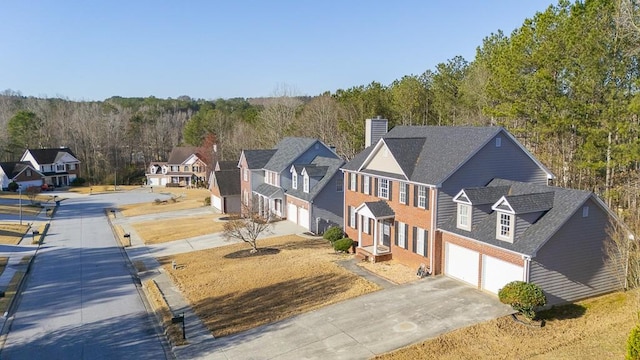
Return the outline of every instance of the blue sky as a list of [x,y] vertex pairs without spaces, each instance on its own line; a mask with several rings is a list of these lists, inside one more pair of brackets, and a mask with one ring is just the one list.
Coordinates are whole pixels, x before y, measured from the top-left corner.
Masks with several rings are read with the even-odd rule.
[[324,92],[377,82],[387,85],[405,75],[420,74],[457,55],[471,61],[483,38],[500,29],[509,34],[537,12],[556,2],[540,0],[516,1],[429,0],[362,1],[356,0],[292,1],[203,1],[122,0],[84,1],[37,1],[2,1],[0,12],[0,90],[11,89],[28,96],[65,97],[75,100],[102,100],[112,96],[173,98],[183,95],[207,99],[281,95],[283,88],[296,95],[317,95]]

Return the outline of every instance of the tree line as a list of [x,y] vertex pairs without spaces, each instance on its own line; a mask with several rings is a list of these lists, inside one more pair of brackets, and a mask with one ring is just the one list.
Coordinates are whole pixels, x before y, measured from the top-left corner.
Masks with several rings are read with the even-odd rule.
[[165,160],[172,148],[178,145],[210,146],[214,138],[224,159],[236,161],[242,149],[271,147],[284,136],[310,136],[335,146],[339,154],[348,160],[364,148],[364,119],[379,116],[387,118],[390,126],[405,125],[504,126],[557,175],[556,185],[596,191],[611,206],[638,220],[640,137],[640,99],[637,88],[640,83],[638,7],[634,0],[595,0],[571,2],[563,0],[527,20],[509,35],[499,31],[486,37],[478,47],[472,62],[458,56],[418,75],[407,75],[386,85],[378,82],[330,91],[314,97],[299,97],[285,90],[270,98],[201,100],[184,96],[174,99],[112,97],[103,101],[83,102],[60,99],[37,99],[6,90],[0,97],[0,129],[7,129],[0,136],[1,160],[16,159],[26,147],[69,145],[83,161],[83,173],[92,182],[108,182],[115,169],[131,179],[139,178],[150,161]]

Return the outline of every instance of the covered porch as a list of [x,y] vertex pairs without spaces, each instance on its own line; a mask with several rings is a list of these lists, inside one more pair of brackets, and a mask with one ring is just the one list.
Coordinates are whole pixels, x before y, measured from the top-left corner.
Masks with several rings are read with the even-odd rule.
[[259,185],[253,193],[253,197],[256,204],[258,213],[264,218],[283,217],[283,203],[284,193],[282,189],[278,187],[264,183]]
[[[358,230],[358,246],[356,250],[356,257],[366,261],[377,262],[390,260],[392,258],[391,247],[391,227],[396,214],[386,201],[381,201],[374,202],[366,202],[362,204],[355,209],[355,214],[359,223]],[[372,235],[371,240],[365,243],[363,233]]]

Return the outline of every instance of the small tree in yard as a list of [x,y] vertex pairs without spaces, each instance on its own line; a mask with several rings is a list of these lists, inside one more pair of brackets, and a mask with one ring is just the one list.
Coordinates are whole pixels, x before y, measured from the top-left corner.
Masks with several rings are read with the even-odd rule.
[[627,348],[625,359],[628,360],[640,360],[640,325],[636,325],[631,331],[627,340],[626,348]]
[[535,308],[546,305],[546,298],[541,288],[534,284],[521,281],[512,281],[504,286],[498,293],[500,301],[503,303],[511,305],[513,309],[523,314],[527,319],[531,320],[535,319],[536,315]]
[[329,242],[333,243],[336,241],[344,238],[344,232],[341,227],[333,226],[328,229],[323,235],[324,239],[329,241]]
[[249,205],[242,204],[242,215],[238,219],[233,218],[225,223],[223,229],[223,234],[228,240],[235,239],[248,243],[252,246],[251,253],[255,253],[258,251],[257,240],[260,235],[264,233],[270,233],[273,227],[272,223],[277,217],[267,210],[260,211],[260,209],[257,205],[259,201],[254,201]]
[[31,202],[33,204],[35,204],[36,197],[41,193],[41,187],[37,186],[31,186],[27,188],[25,192],[28,198]]

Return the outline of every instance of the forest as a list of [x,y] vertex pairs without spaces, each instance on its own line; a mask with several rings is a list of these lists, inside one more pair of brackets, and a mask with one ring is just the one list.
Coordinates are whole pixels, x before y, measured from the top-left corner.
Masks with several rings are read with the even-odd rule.
[[16,161],[27,147],[70,147],[81,160],[83,177],[93,183],[111,183],[116,169],[119,183],[140,182],[149,161],[165,160],[174,146],[190,145],[208,148],[216,140],[224,160],[237,160],[242,149],[271,147],[284,136],[312,136],[336,147],[339,154],[348,160],[364,148],[364,119],[379,116],[389,119],[390,127],[400,125],[503,126],[513,134],[556,175],[555,185],[594,191],[626,218],[638,219],[640,180],[640,94],[638,90],[640,75],[640,10],[635,0],[592,0],[571,2],[563,0],[535,14],[509,35],[499,31],[488,35],[478,47],[474,59],[468,60],[458,56],[443,62],[421,74],[407,75],[388,84],[375,82],[303,97],[283,89],[270,98],[205,100],[181,96],[176,99],[110,97],[102,101],[73,101],[61,98],[38,98],[22,96],[18,91],[5,90],[0,96],[0,161]]

